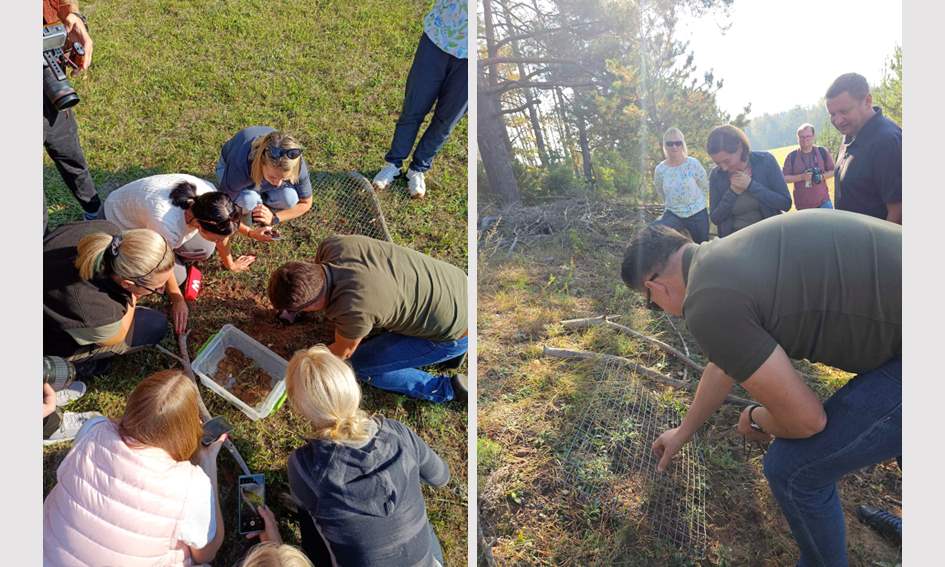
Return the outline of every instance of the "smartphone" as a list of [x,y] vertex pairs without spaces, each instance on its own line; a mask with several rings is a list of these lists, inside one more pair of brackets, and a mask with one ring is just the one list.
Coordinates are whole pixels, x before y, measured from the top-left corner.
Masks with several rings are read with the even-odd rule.
[[203,424],[203,434],[201,438],[201,444],[206,447],[210,445],[215,441],[223,434],[232,430],[232,426],[228,423],[224,417],[219,416],[211,419]]
[[252,475],[241,475],[238,479],[238,522],[240,535],[264,530],[264,522],[257,509],[265,503],[265,478],[263,474],[256,474]]

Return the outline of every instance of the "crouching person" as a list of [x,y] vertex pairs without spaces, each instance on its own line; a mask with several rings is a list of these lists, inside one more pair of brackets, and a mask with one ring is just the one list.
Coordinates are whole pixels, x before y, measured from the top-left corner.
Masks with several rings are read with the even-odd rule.
[[[326,239],[319,245],[314,262],[290,262],[277,269],[270,277],[267,293],[274,307],[293,316],[300,311],[324,312],[325,318],[334,325],[334,342],[327,348],[343,359],[349,359],[357,375],[375,387],[434,402],[444,402],[466,394],[465,377],[434,376],[418,368],[455,359],[464,355],[467,349],[466,274],[462,269],[407,248],[363,236],[335,236]],[[364,340],[374,328],[385,330],[380,335]]]
[[207,447],[200,447],[202,429],[199,413],[197,387],[179,371],[168,370],[156,373],[143,380],[128,397],[125,414],[115,422],[102,417],[88,420],[78,434],[75,445],[57,469],[57,483],[44,501],[44,565],[183,566],[212,561],[222,542],[224,531],[217,489],[216,457],[226,435]]
[[442,549],[427,518],[420,482],[443,487],[449,480],[448,465],[410,429],[397,421],[377,416],[372,418],[360,409],[361,391],[351,368],[321,344],[293,355],[287,370],[287,390],[292,409],[310,422],[313,434],[308,444],[294,451],[288,459],[288,476],[292,493],[307,512],[302,514],[302,546],[310,558],[316,558],[320,534],[337,566],[437,566],[443,563]]

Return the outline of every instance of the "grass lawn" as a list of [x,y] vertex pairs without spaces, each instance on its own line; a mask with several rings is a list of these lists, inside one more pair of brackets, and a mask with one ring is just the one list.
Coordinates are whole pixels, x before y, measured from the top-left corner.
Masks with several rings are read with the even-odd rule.
[[[610,490],[588,498],[565,466],[574,428],[592,409],[601,374],[593,362],[544,358],[543,346],[619,355],[677,379],[699,379],[672,356],[640,340],[600,327],[568,332],[558,321],[606,314],[619,316],[617,322],[683,350],[687,345],[693,359],[706,364],[698,344],[677,318],[674,329],[663,315],[645,309],[642,296],[626,289],[619,276],[624,247],[633,233],[660,213],[660,206],[641,210],[618,200],[582,202],[579,197],[517,210],[484,234],[479,245],[478,360],[479,375],[478,430],[479,517],[485,540],[498,565],[787,566],[797,562],[797,549],[762,472],[763,452],[756,446],[748,454],[734,428],[741,408],[725,404],[700,432],[705,462],[705,514],[709,548],[703,558],[683,556],[664,541],[653,537],[654,525],[642,510],[657,481],[649,485],[641,474],[616,468],[617,458],[608,452],[632,439],[645,449],[655,440],[635,431],[601,432],[599,453],[588,459]],[[896,565],[900,552],[856,519],[856,505],[866,503],[901,514],[901,473],[893,460],[848,475],[838,484],[846,520],[851,565]],[[849,375],[826,366],[794,361],[801,371],[814,376],[808,383],[824,399],[848,380]],[[654,396],[684,413],[692,401],[692,394],[642,378]],[[733,394],[749,397],[737,387]]]
[[[430,2],[332,1],[313,3],[246,0],[118,2],[114,0],[83,1],[95,44],[93,68],[72,82],[83,100],[76,108],[82,144],[101,195],[139,177],[157,173],[188,172],[211,180],[221,145],[244,126],[264,124],[291,132],[302,141],[312,173],[359,170],[369,179],[381,166],[399,114],[405,81]],[[286,260],[311,257],[325,232],[324,220],[313,213],[285,224],[282,241],[268,245],[237,238],[235,253],[258,255],[250,273],[226,273],[214,257],[204,267],[204,292],[191,309],[191,353],[225,323],[233,323],[285,358],[320,339],[309,322],[286,328],[276,325],[264,291],[269,272]],[[466,122],[461,121],[427,175],[428,196],[420,202],[407,199],[404,179],[379,197],[394,241],[466,268],[466,228]],[[451,565],[466,561],[466,409],[459,402],[437,406],[365,388],[365,409],[406,422],[449,462],[452,478],[447,488],[425,490],[428,513]],[[200,388],[212,414],[223,415],[235,426],[232,437],[252,470],[266,474],[269,494],[288,490],[285,471],[287,455],[303,443],[304,424],[285,407],[262,422],[254,423],[207,389]],[[117,359],[108,375],[92,380],[89,393],[68,409],[75,411],[97,410],[115,418],[122,413],[126,396],[145,375],[174,365],[169,358],[151,350]],[[236,534],[235,483],[238,468],[224,450],[219,459],[227,538],[215,564],[232,565],[248,547]],[[80,210],[48,158],[44,163],[44,183],[51,226],[80,219]],[[44,494],[54,485],[56,467],[69,448],[64,445],[44,450]],[[298,543],[297,526],[275,498],[269,498],[287,542]],[[170,337],[164,345],[176,352],[176,342]]]

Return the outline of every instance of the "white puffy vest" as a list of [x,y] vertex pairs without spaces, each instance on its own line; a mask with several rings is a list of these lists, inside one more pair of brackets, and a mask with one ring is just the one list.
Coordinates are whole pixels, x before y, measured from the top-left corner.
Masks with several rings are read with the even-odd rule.
[[95,425],[76,443],[57,470],[57,483],[44,501],[44,566],[124,567],[191,566],[190,549],[176,537],[193,475],[204,473],[190,462],[176,462],[163,448],[131,448],[122,440],[114,423],[107,421]]

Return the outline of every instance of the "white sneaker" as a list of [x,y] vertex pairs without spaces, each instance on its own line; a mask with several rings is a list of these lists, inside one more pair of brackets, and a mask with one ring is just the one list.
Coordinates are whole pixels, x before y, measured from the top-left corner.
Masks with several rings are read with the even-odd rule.
[[66,388],[56,392],[56,406],[61,407],[81,397],[87,390],[86,385],[82,382],[78,381],[74,381]]
[[381,190],[386,189],[392,182],[396,176],[400,174],[400,168],[386,161],[385,165],[377,174],[373,179],[372,183],[376,189]]
[[44,445],[49,445],[61,442],[73,440],[83,425],[89,420],[96,417],[104,417],[101,413],[92,411],[79,413],[67,412],[62,415],[62,420],[58,429],[47,439],[42,440]]
[[424,178],[424,173],[410,169],[409,168],[406,175],[408,180],[408,189],[409,193],[412,198],[420,198],[424,197],[426,190]]

